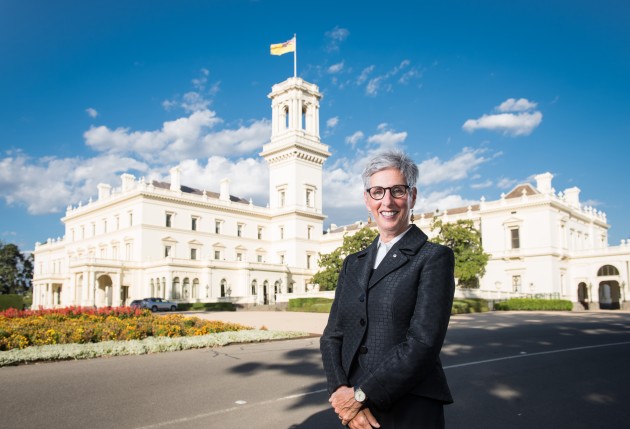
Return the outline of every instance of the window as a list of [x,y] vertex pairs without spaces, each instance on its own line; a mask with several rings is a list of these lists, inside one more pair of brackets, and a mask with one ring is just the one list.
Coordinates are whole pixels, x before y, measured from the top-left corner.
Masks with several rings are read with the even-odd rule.
[[133,247],[131,242],[127,243],[125,243],[125,259],[127,260],[131,260],[132,256]]
[[238,237],[242,237],[243,228],[243,224],[237,224],[237,235]]
[[242,261],[242,253],[237,253],[236,256],[236,260],[238,261]]
[[119,246],[115,245],[113,246],[112,247],[112,258],[114,259],[118,259],[118,247]]
[[128,214],[129,218],[129,226],[132,226],[133,224],[133,212],[129,212]]
[[253,280],[251,286],[251,295],[257,295],[257,281],[255,280]]
[[221,251],[219,250],[215,250],[214,253],[214,258],[215,260],[219,260],[221,255]]
[[521,276],[519,275],[516,275],[512,276],[512,282],[513,292],[519,292],[521,288]]
[[168,227],[172,227],[172,213],[166,213],[165,216],[165,226]]
[[220,295],[221,297],[225,297],[226,295],[226,291],[227,281],[224,279],[222,279],[220,285]]
[[284,207],[285,205],[286,192],[283,190],[282,189],[279,193],[279,207]]
[[117,214],[117,216],[115,216],[115,226],[116,230],[119,230],[120,226],[120,218]]
[[215,223],[215,233],[217,234],[221,234],[221,227],[222,221],[218,220],[216,220]]
[[514,249],[520,249],[520,245],[519,228],[512,228],[511,230],[510,228],[511,240],[511,248]]
[[285,256],[284,254],[280,254],[279,256],[280,262],[280,264],[284,264],[285,262]]
[[604,265],[598,270],[597,275],[598,276],[618,276],[619,272],[616,267],[615,267],[611,265]]
[[306,206],[309,207],[313,207],[313,190],[311,189],[307,189],[306,192]]
[[263,228],[259,226],[257,229],[257,237],[260,241],[262,238],[263,232]]
[[258,254],[257,257],[257,262],[262,263],[263,261],[262,259],[262,255],[260,254]]
[[195,231],[197,230],[198,222],[198,218],[196,217],[192,217],[191,220],[191,230]]
[[170,257],[172,253],[172,247],[169,245],[165,245],[164,250],[164,256],[166,257]]
[[107,219],[103,219],[103,233],[107,233]]
[[284,239],[284,227],[280,227],[279,229],[279,233],[280,239]]
[[190,251],[190,259],[192,260],[196,260],[197,258],[197,249],[195,248],[191,248]]
[[308,228],[307,226],[307,237],[308,239],[312,239],[312,237],[313,227],[309,226]]
[[312,255],[308,254],[306,257],[306,268],[309,269],[311,268],[311,263]]

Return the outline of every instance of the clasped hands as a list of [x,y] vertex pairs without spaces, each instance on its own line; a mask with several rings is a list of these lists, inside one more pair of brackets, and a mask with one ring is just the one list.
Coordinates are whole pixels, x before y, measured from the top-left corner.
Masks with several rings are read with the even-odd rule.
[[365,429],[380,428],[380,425],[369,409],[360,402],[356,401],[354,397],[354,389],[347,386],[341,386],[332,394],[329,400],[335,412],[339,417],[343,425],[346,425],[352,429]]

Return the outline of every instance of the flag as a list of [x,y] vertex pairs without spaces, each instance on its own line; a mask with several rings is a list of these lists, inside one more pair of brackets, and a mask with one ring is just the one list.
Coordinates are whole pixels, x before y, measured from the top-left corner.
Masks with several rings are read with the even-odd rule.
[[275,44],[270,45],[270,55],[282,55],[291,52],[295,52],[296,48],[296,43],[295,37],[283,43]]

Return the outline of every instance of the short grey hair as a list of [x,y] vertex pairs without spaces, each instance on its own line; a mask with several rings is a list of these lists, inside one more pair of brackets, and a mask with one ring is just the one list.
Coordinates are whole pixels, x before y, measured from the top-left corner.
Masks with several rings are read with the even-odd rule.
[[394,150],[390,150],[385,152],[380,153],[372,158],[368,163],[362,173],[362,178],[365,189],[369,188],[371,175],[383,170],[393,168],[399,170],[404,177],[407,185],[415,188],[419,173],[418,167],[412,159],[402,151]]

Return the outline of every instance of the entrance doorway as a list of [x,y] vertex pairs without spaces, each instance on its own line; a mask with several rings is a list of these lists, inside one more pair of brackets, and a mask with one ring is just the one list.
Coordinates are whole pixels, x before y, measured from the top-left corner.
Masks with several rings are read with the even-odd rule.
[[609,280],[600,282],[599,287],[599,301],[600,309],[604,309],[613,310],[620,309],[620,290],[619,283],[613,280]]

